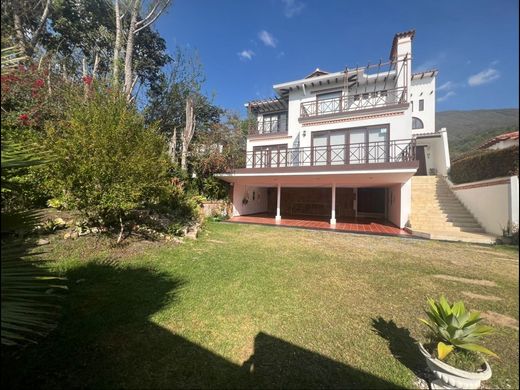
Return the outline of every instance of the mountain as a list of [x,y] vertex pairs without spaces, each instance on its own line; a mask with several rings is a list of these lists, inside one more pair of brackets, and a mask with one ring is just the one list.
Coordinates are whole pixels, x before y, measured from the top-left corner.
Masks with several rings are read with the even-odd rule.
[[447,130],[450,149],[450,154],[452,159],[461,154],[476,148],[490,138],[503,133],[519,129],[519,109],[490,109],[488,110],[452,111],[437,112],[436,117],[436,128],[439,129],[445,127]]

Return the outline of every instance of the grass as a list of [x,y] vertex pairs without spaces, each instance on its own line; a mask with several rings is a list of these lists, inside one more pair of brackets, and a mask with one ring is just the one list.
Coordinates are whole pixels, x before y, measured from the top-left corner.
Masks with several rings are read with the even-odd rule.
[[[105,238],[84,237],[76,241],[52,239],[47,257],[53,259],[52,267],[69,279],[69,291],[60,325],[51,336],[20,351],[2,350],[2,384],[10,388],[40,387],[45,388],[227,388],[231,387],[272,388],[412,388],[416,385],[414,372],[421,373],[425,363],[414,342],[422,337],[425,330],[416,318],[423,316],[427,296],[437,297],[444,293],[449,300],[464,299],[468,308],[494,312],[518,319],[518,253],[516,249],[396,238],[332,233],[249,225],[210,223],[200,239],[176,246],[139,242],[115,249]],[[485,386],[500,388],[518,388],[518,330],[498,325],[495,332],[484,344],[500,354],[500,359],[490,359],[494,376]],[[496,286],[461,283],[433,277],[440,274],[496,282]],[[461,291],[502,298],[495,301],[466,297]]]

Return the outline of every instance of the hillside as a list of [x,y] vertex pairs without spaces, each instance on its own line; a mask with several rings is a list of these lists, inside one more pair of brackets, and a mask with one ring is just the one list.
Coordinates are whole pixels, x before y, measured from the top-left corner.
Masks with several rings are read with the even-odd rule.
[[443,127],[447,127],[450,149],[450,153],[452,158],[477,147],[489,138],[508,131],[518,130],[519,126],[519,109],[493,109],[491,110],[451,111],[438,112],[436,115],[436,128],[439,129]]

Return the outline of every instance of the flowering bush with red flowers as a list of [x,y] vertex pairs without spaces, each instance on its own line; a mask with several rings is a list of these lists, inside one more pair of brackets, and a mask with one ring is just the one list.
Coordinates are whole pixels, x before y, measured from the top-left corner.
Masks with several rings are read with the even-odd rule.
[[93,77],[89,75],[85,75],[87,76],[83,76],[82,79],[83,83],[89,86],[91,85],[93,81]]

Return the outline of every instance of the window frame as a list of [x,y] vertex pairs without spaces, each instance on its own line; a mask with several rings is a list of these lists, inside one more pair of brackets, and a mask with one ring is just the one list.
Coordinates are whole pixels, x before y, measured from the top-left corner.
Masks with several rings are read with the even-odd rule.
[[[424,129],[424,123],[420,118],[413,116],[412,119],[412,130],[417,130]],[[416,128],[415,123],[419,122],[421,126],[422,127],[417,127]]]

